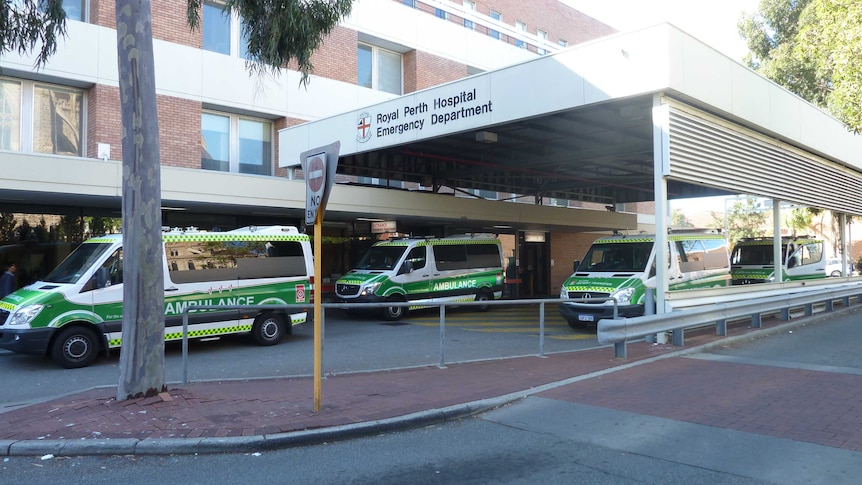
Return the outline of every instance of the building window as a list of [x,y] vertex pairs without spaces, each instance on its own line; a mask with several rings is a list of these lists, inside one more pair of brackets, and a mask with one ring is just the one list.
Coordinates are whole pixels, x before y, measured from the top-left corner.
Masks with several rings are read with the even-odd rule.
[[439,8],[435,8],[435,16],[442,19],[446,20],[448,18],[447,16],[447,12],[444,10]]
[[231,39],[231,22],[230,15],[224,9],[224,5],[219,3],[211,2],[204,2],[202,23],[203,45],[204,50],[230,55]]
[[33,82],[8,79],[0,79],[0,149],[74,156],[82,156],[83,140],[82,130],[83,120],[84,93],[80,90]]
[[[525,23],[516,20],[515,25],[517,30],[525,32],[527,31],[527,27]],[[516,39],[516,46],[518,47],[525,48],[527,47],[526,43],[522,40],[520,39]]]
[[[476,6],[475,2],[468,0],[464,0],[463,5],[467,11],[476,11]],[[465,18],[463,22],[464,23],[464,27],[473,30],[474,28],[474,21]]]
[[357,54],[357,85],[394,94],[402,94],[402,59],[401,54],[368,44],[359,43]]
[[402,0],[403,5],[413,8],[415,8],[416,7],[415,0]]
[[564,40],[565,39],[560,39],[558,42],[558,44],[562,47],[567,47],[568,45],[568,41]]
[[0,149],[16,151],[20,151],[21,128],[21,118],[22,86],[20,82],[2,79],[0,79]]
[[81,156],[81,128],[83,124],[83,95],[81,91],[38,84],[34,86],[33,147],[34,152],[75,156]]
[[233,16],[228,12],[224,10],[225,5],[219,2],[205,1],[203,8],[202,28],[203,42],[203,49],[227,55],[234,55],[244,59],[248,59],[248,38],[242,19],[238,16]]
[[244,117],[227,113],[204,112],[201,119],[202,141],[202,169],[229,172],[262,175],[272,175],[272,123],[268,121]]
[[62,7],[68,20],[84,21],[85,19],[87,0],[64,0]]
[[[545,40],[549,39],[548,38],[548,33],[542,30],[537,30],[537,35],[540,39]],[[537,50],[538,54],[543,55],[547,53],[547,51],[543,48],[538,46]]]
[[[490,12],[490,17],[495,20],[498,21],[502,21],[502,14],[499,12],[492,10]],[[490,36],[496,39],[500,39],[500,32],[496,30],[491,29],[489,32]]]

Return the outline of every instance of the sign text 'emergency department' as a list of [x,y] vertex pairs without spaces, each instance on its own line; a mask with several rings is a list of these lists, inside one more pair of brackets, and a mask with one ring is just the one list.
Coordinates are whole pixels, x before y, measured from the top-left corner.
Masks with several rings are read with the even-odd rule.
[[363,112],[358,116],[356,140],[362,143],[369,141],[372,137],[383,138],[394,135],[400,135],[413,131],[420,131],[427,127],[438,125],[444,126],[450,123],[493,112],[493,107],[491,99],[479,101],[478,89],[474,88],[446,97],[436,97],[431,100],[403,106],[392,111],[373,113]]

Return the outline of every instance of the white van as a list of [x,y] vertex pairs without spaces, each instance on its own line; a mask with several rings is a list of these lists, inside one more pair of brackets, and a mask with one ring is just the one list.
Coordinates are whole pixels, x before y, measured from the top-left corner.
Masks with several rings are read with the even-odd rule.
[[[442,238],[414,239],[395,239],[374,244],[353,269],[336,281],[336,301],[342,303],[383,302],[416,302],[411,308],[419,308],[430,302],[482,301],[501,298],[503,290],[503,261],[500,240],[490,235],[465,235]],[[387,320],[397,320],[404,316],[408,307],[385,307],[383,314]]]
[[[560,313],[573,329],[585,324],[594,323],[603,318],[613,318],[614,304],[607,297],[616,300],[618,317],[631,317],[644,315],[646,292],[656,288],[655,235],[616,235],[597,239],[591,246],[582,260],[574,262],[575,272],[562,285],[560,298],[592,299],[596,302],[564,302],[559,304]],[[725,237],[716,231],[700,231],[696,232],[674,232],[668,235],[668,268],[669,290],[677,290],[710,287],[728,286],[730,281],[728,251]]]
[[[308,236],[289,226],[250,227],[224,232],[172,231],[163,233],[165,276],[165,340],[182,339],[182,317],[184,309],[197,305],[311,304],[312,253]],[[16,291],[0,300],[0,347],[21,354],[50,355],[54,361],[66,368],[84,367],[92,362],[98,354],[121,346],[123,310],[123,240],[120,234],[92,238],[84,242],[43,279]],[[228,309],[190,312],[188,334],[190,338],[216,337],[229,334],[250,333],[259,345],[277,344],[292,326],[307,321],[307,308],[293,312]]]
[[[731,254],[731,272],[733,285],[754,284],[771,282],[775,281],[774,268],[774,242],[772,237],[760,237],[756,238],[744,238],[736,243]],[[786,236],[781,239],[781,251],[782,281],[827,278],[826,261],[824,257],[825,240],[804,236],[792,237]]]

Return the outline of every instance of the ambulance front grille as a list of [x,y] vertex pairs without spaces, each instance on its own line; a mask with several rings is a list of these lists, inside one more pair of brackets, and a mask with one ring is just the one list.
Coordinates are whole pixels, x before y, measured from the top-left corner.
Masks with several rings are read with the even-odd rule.
[[358,294],[360,289],[360,285],[346,284],[336,284],[336,294],[340,296],[354,296]]

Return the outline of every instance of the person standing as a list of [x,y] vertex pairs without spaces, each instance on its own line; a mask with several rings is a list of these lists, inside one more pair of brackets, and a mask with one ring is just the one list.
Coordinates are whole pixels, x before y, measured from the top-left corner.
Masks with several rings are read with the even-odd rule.
[[9,263],[6,267],[5,271],[0,278],[0,298],[4,297],[16,290],[16,276],[17,268],[15,263]]

